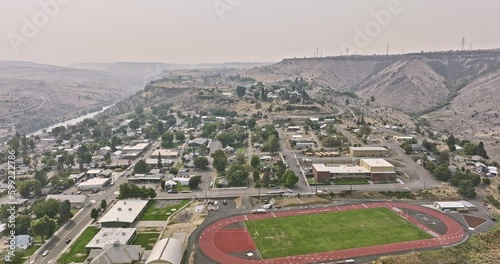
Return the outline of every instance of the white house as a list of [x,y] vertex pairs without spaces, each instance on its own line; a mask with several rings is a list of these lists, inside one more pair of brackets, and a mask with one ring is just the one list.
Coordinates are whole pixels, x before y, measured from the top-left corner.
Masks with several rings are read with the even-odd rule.
[[101,147],[98,152],[99,154],[99,155],[103,156],[107,154],[107,153],[111,151],[111,147],[107,146],[103,147]]
[[175,177],[174,179],[173,177],[173,181],[177,182],[178,183],[183,186],[188,186],[189,184],[189,182],[190,178]]
[[32,237],[28,235],[19,235],[14,237],[16,248],[26,249],[32,245],[34,240],[33,237]]
[[121,159],[122,153],[122,151],[120,150],[118,150],[112,153],[111,154],[111,159],[113,160],[117,160]]

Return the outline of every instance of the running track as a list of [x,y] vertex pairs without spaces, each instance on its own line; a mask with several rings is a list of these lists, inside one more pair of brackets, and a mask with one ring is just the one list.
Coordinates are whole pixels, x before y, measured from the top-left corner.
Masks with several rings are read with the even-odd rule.
[[[199,239],[199,245],[204,254],[216,262],[225,264],[276,263],[291,264],[321,262],[326,261],[347,259],[365,256],[427,248],[444,246],[456,244],[462,240],[464,236],[464,230],[460,224],[451,218],[440,212],[432,209],[416,205],[392,202],[381,202],[377,203],[369,203],[327,207],[321,208],[305,209],[285,211],[270,212],[265,214],[254,214],[235,216],[219,220],[206,227],[201,233]],[[282,217],[306,214],[312,214],[328,212],[334,212],[379,207],[386,207],[414,224],[423,230],[435,235],[435,238],[414,241],[372,246],[367,247],[301,255],[269,259],[244,259],[232,256],[224,252],[215,245],[215,235],[227,226],[234,223],[249,220],[276,217]],[[443,222],[447,227],[447,232],[443,235],[438,235],[429,228],[415,219],[401,212],[400,208],[405,208],[420,211],[436,218]]]

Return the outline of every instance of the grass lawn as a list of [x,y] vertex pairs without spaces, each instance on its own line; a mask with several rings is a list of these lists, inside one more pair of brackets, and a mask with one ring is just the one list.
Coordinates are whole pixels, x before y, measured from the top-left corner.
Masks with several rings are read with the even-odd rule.
[[337,185],[351,185],[349,184],[357,185],[368,184],[368,181],[365,179],[339,179],[335,181],[336,186]]
[[160,145],[163,147],[161,148],[170,149],[179,147],[179,143],[175,142],[173,142],[169,144],[164,144]]
[[27,258],[35,253],[35,251],[41,247],[43,245],[41,244],[34,244],[34,245],[23,251],[23,255],[26,259]]
[[246,226],[264,259],[314,253],[392,243],[431,238],[431,236],[386,208],[374,208],[368,209],[308,215],[245,221]]
[[313,178],[307,178],[309,184],[312,185],[329,185],[328,183],[318,182]]
[[176,188],[176,190],[180,192],[181,191],[190,191],[190,190],[189,186],[182,186],[181,184],[177,184],[175,188]]
[[145,248],[145,250],[151,250],[154,246],[157,241],[158,237],[159,237],[159,233],[139,233],[134,240],[133,239],[132,245],[139,245]]
[[190,201],[188,200],[182,200],[179,204],[166,206],[163,208],[157,208],[156,206],[157,202],[155,201],[150,201],[148,204],[145,212],[141,218],[140,221],[166,221],[169,216],[167,213],[173,213],[172,209],[177,209],[177,210],[185,205]]
[[178,170],[181,170],[179,169],[183,168],[184,164],[181,162],[179,163],[174,167]]
[[73,216],[77,214],[75,213],[78,213],[80,209],[76,208],[73,208],[72,210],[71,208],[71,212]]
[[94,227],[87,227],[71,246],[67,252],[62,255],[58,261],[58,263],[63,264],[74,262],[84,262],[87,256],[85,247],[99,231],[99,229]]

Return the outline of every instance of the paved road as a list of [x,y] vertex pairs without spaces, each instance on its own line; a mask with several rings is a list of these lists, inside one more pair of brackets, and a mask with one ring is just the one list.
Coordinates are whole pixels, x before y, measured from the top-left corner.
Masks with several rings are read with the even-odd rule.
[[299,166],[298,161],[294,154],[294,150],[291,149],[282,130],[278,129],[280,139],[280,143],[283,155],[286,162],[288,166],[288,169],[292,170],[298,177],[299,175],[299,180],[297,184],[290,188],[294,191],[302,193],[307,193],[312,192],[302,171]]
[[381,146],[387,146],[391,147],[393,153],[402,158],[404,163],[406,164],[408,169],[413,172],[413,174],[417,178],[406,186],[413,190],[417,190],[430,187],[434,187],[443,186],[442,182],[435,179],[431,174],[431,173],[421,166],[416,163],[413,158],[405,154],[403,150],[399,148],[399,143],[386,143]]
[[[89,194],[91,200],[97,201],[89,207],[83,208],[72,220],[72,221],[58,231],[50,241],[42,246],[42,247],[34,257],[35,261],[34,264],[41,264],[54,263],[64,252],[68,246],[65,242],[66,238],[73,238],[72,243],[79,235],[91,222],[90,213],[92,208],[96,208],[100,205],[100,201],[104,199],[109,201],[117,199],[115,193],[119,190],[119,186],[126,181],[127,177],[119,177],[115,180],[115,184],[106,189],[104,192],[100,192],[96,194]],[[160,142],[156,142],[146,151],[144,157],[148,157],[160,144]],[[45,250],[49,250],[49,254],[44,257],[42,255]],[[129,168],[133,168],[138,159],[133,162]],[[124,173],[125,174],[131,173],[127,169]]]

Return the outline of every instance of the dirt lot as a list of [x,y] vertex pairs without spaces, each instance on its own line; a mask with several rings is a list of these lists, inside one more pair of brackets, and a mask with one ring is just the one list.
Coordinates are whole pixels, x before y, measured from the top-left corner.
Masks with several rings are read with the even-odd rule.
[[[204,220],[207,215],[206,213],[196,213],[195,208],[197,204],[203,204],[196,202],[190,205],[190,206],[179,212],[174,222],[170,222],[172,223],[167,226],[162,236],[162,240],[164,238],[172,237],[173,234],[179,232],[186,232],[188,237]],[[187,217],[183,220],[181,216],[185,212],[187,213]],[[189,217],[190,221],[184,221]]]
[[319,204],[326,204],[331,203],[331,200],[323,198],[318,197],[302,198],[296,198],[280,197],[275,199],[279,202],[277,203],[283,207],[300,206]]

